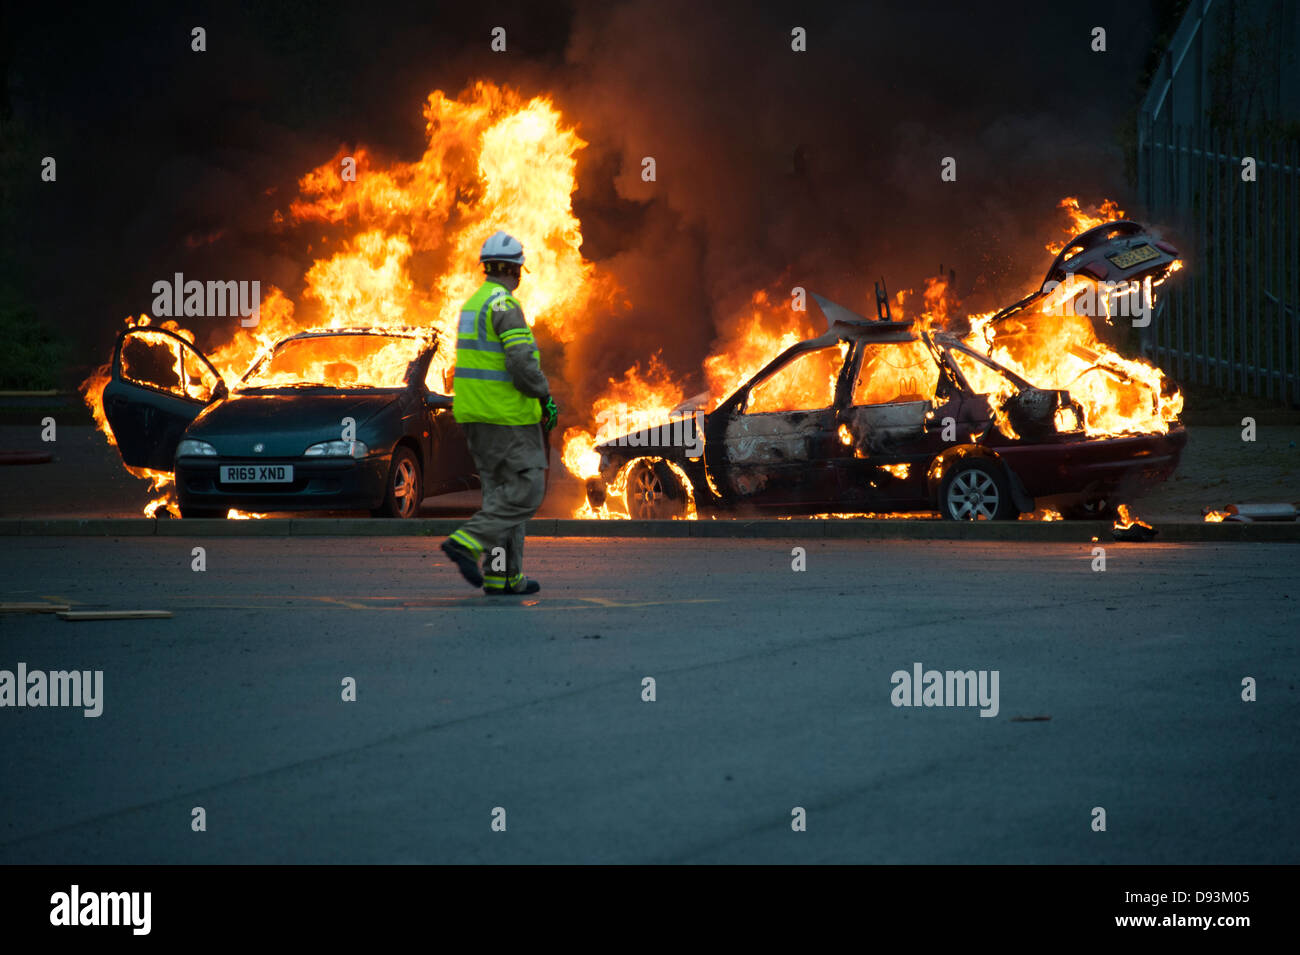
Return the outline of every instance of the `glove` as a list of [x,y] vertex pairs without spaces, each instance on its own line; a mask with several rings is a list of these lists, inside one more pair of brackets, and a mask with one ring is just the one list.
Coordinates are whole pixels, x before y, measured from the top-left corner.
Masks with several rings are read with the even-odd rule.
[[552,397],[548,395],[541,403],[542,411],[542,422],[544,429],[548,432],[552,431],[556,426],[558,422],[558,408]]

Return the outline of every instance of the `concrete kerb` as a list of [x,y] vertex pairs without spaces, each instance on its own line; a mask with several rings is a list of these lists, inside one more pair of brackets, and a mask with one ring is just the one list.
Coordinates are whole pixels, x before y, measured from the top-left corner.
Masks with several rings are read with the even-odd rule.
[[[929,519],[917,520],[828,519],[664,521],[546,519],[530,521],[526,533],[536,538],[636,538],[899,539],[1051,542],[1114,542],[1108,522],[1069,521],[1041,522],[1022,521],[961,523]],[[0,519],[0,536],[183,536],[187,537],[314,536],[446,536],[463,522],[457,519],[390,520],[362,518],[276,518],[244,520],[200,519],[96,518]],[[1300,541],[1300,522],[1210,523],[1156,523],[1156,542]]]

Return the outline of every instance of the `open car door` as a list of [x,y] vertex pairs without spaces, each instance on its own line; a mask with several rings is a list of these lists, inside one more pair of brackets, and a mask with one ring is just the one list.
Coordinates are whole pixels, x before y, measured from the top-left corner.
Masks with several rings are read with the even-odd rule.
[[452,389],[453,377],[451,370],[437,366],[436,359],[430,361],[424,382],[424,401],[426,420],[431,437],[429,442],[430,460],[425,463],[426,486],[433,495],[478,487],[476,467],[468,447],[464,432],[454,418]]
[[830,458],[836,440],[836,395],[845,360],[837,339],[826,336],[791,348],[768,365],[714,412],[711,418],[725,423],[723,432],[705,442],[706,463],[725,494],[758,508],[800,506],[822,508],[837,495],[838,487]]
[[210,404],[227,396],[227,386],[207,358],[183,337],[164,329],[145,326],[126,330],[115,345],[110,379],[103,392],[104,412],[125,465],[167,472],[173,471],[177,447],[187,426]]

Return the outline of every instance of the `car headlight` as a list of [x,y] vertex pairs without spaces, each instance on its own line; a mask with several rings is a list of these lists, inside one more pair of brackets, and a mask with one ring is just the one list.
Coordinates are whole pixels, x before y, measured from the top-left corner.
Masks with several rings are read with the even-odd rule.
[[185,439],[180,442],[177,448],[176,456],[216,456],[217,452],[214,446],[206,442],[192,439]]
[[364,442],[335,440],[315,444],[306,448],[303,456],[341,457],[364,458],[368,453],[368,449]]

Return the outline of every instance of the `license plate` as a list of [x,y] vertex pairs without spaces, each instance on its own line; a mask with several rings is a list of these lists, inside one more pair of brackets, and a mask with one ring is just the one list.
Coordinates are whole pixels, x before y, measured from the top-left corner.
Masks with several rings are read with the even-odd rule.
[[268,465],[228,465],[220,467],[220,479],[222,483],[289,483],[293,481],[293,466],[276,464]]
[[1144,244],[1119,252],[1110,254],[1106,256],[1117,268],[1126,269],[1138,264],[1158,257],[1160,253],[1156,248],[1149,244]]

